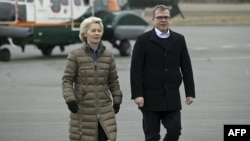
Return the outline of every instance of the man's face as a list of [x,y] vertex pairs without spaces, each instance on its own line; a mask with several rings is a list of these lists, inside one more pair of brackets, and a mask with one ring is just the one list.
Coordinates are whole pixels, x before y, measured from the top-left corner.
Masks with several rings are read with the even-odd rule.
[[167,32],[169,24],[170,17],[170,13],[168,9],[167,9],[163,11],[162,11],[159,9],[155,11],[155,15],[152,19],[153,21],[153,25],[162,32],[165,32],[163,33]]

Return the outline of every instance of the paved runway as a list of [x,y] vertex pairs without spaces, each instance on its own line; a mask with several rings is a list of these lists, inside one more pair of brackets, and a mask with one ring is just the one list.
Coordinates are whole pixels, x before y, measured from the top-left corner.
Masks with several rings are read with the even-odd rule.
[[[195,79],[197,97],[192,105],[188,106],[184,105],[184,92],[182,86],[181,91],[183,100],[182,121],[182,135],[179,141],[223,141],[223,124],[250,124],[250,96],[249,92],[250,88],[250,26],[228,26],[224,27],[220,26],[176,26],[171,28],[185,35],[192,61]],[[61,94],[61,79],[65,65],[66,58],[66,54],[74,48],[79,47],[79,45],[73,45],[66,48],[66,52],[62,54],[56,48],[52,57],[42,58],[40,52],[32,47],[28,48],[24,54],[18,49],[11,48],[12,56],[12,61],[5,63],[0,61],[0,141],[68,141],[68,130],[69,112]],[[141,123],[141,115],[135,104],[130,99],[130,84],[129,79],[130,57],[120,57],[116,49],[111,48],[109,43],[105,43],[115,54],[121,87],[124,94],[123,104],[121,105],[121,109],[117,116],[118,128],[118,141],[144,141]],[[162,136],[165,131],[162,127]],[[131,41],[132,45],[135,42]]]

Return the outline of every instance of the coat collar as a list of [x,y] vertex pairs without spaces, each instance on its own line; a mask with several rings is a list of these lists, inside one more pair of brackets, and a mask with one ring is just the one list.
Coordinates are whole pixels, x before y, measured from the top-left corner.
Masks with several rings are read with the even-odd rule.
[[[101,41],[98,46],[98,51],[99,49],[97,56],[98,59],[103,53],[106,48]],[[92,53],[89,47],[86,46],[88,45],[84,42],[83,41],[82,49],[90,56],[92,56]]]
[[167,49],[164,51],[168,51],[172,48],[175,41],[175,37],[174,32],[170,29],[169,28],[170,36],[167,38],[168,42],[168,47],[166,48],[160,44],[159,44],[158,39],[159,38],[156,33],[154,27],[150,32],[150,40],[156,43],[161,46],[162,48]]
[[159,29],[155,28],[154,28],[156,35],[160,38],[169,38],[170,34],[170,30],[168,29],[167,33],[162,33]]

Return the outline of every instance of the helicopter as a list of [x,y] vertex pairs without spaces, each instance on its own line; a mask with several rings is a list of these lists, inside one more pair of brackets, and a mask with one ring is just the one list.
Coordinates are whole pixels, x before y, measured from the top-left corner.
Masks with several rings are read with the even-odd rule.
[[38,48],[44,56],[50,56],[54,48],[58,46],[62,52],[64,51],[66,46],[72,44],[81,43],[78,35],[79,33],[80,23],[86,18],[90,16],[95,16],[100,17],[103,21],[104,29],[104,33],[102,37],[102,40],[110,42],[114,48],[118,49],[121,56],[129,56],[131,52],[131,45],[129,40],[135,40],[137,36],[145,32],[148,25],[148,22],[142,17],[130,9],[142,9],[146,7],[152,7],[157,4],[163,4],[171,6],[171,16],[173,17],[179,14],[182,14],[178,6],[178,0],[143,0],[143,2],[140,0],[0,0],[0,61],[9,61],[11,58],[10,50],[4,47],[5,44],[21,48],[22,52],[24,52],[27,45],[32,44]]

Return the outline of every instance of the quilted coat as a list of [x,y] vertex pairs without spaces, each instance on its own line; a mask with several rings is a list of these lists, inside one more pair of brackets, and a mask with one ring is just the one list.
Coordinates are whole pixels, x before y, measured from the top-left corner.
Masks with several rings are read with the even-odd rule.
[[62,80],[62,86],[63,96],[66,102],[76,100],[78,104],[79,109],[76,114],[70,112],[70,130],[69,128],[70,136],[69,135],[70,141],[98,141],[98,123],[99,121],[104,130],[107,136],[110,141],[116,141],[117,127],[115,115],[113,108],[113,104],[122,104],[122,93],[120,89],[116,67],[114,58],[112,52],[108,50],[101,44],[99,46],[99,50],[96,61],[93,59],[91,51],[85,44],[80,48],[76,49],[69,53],[66,66]]

